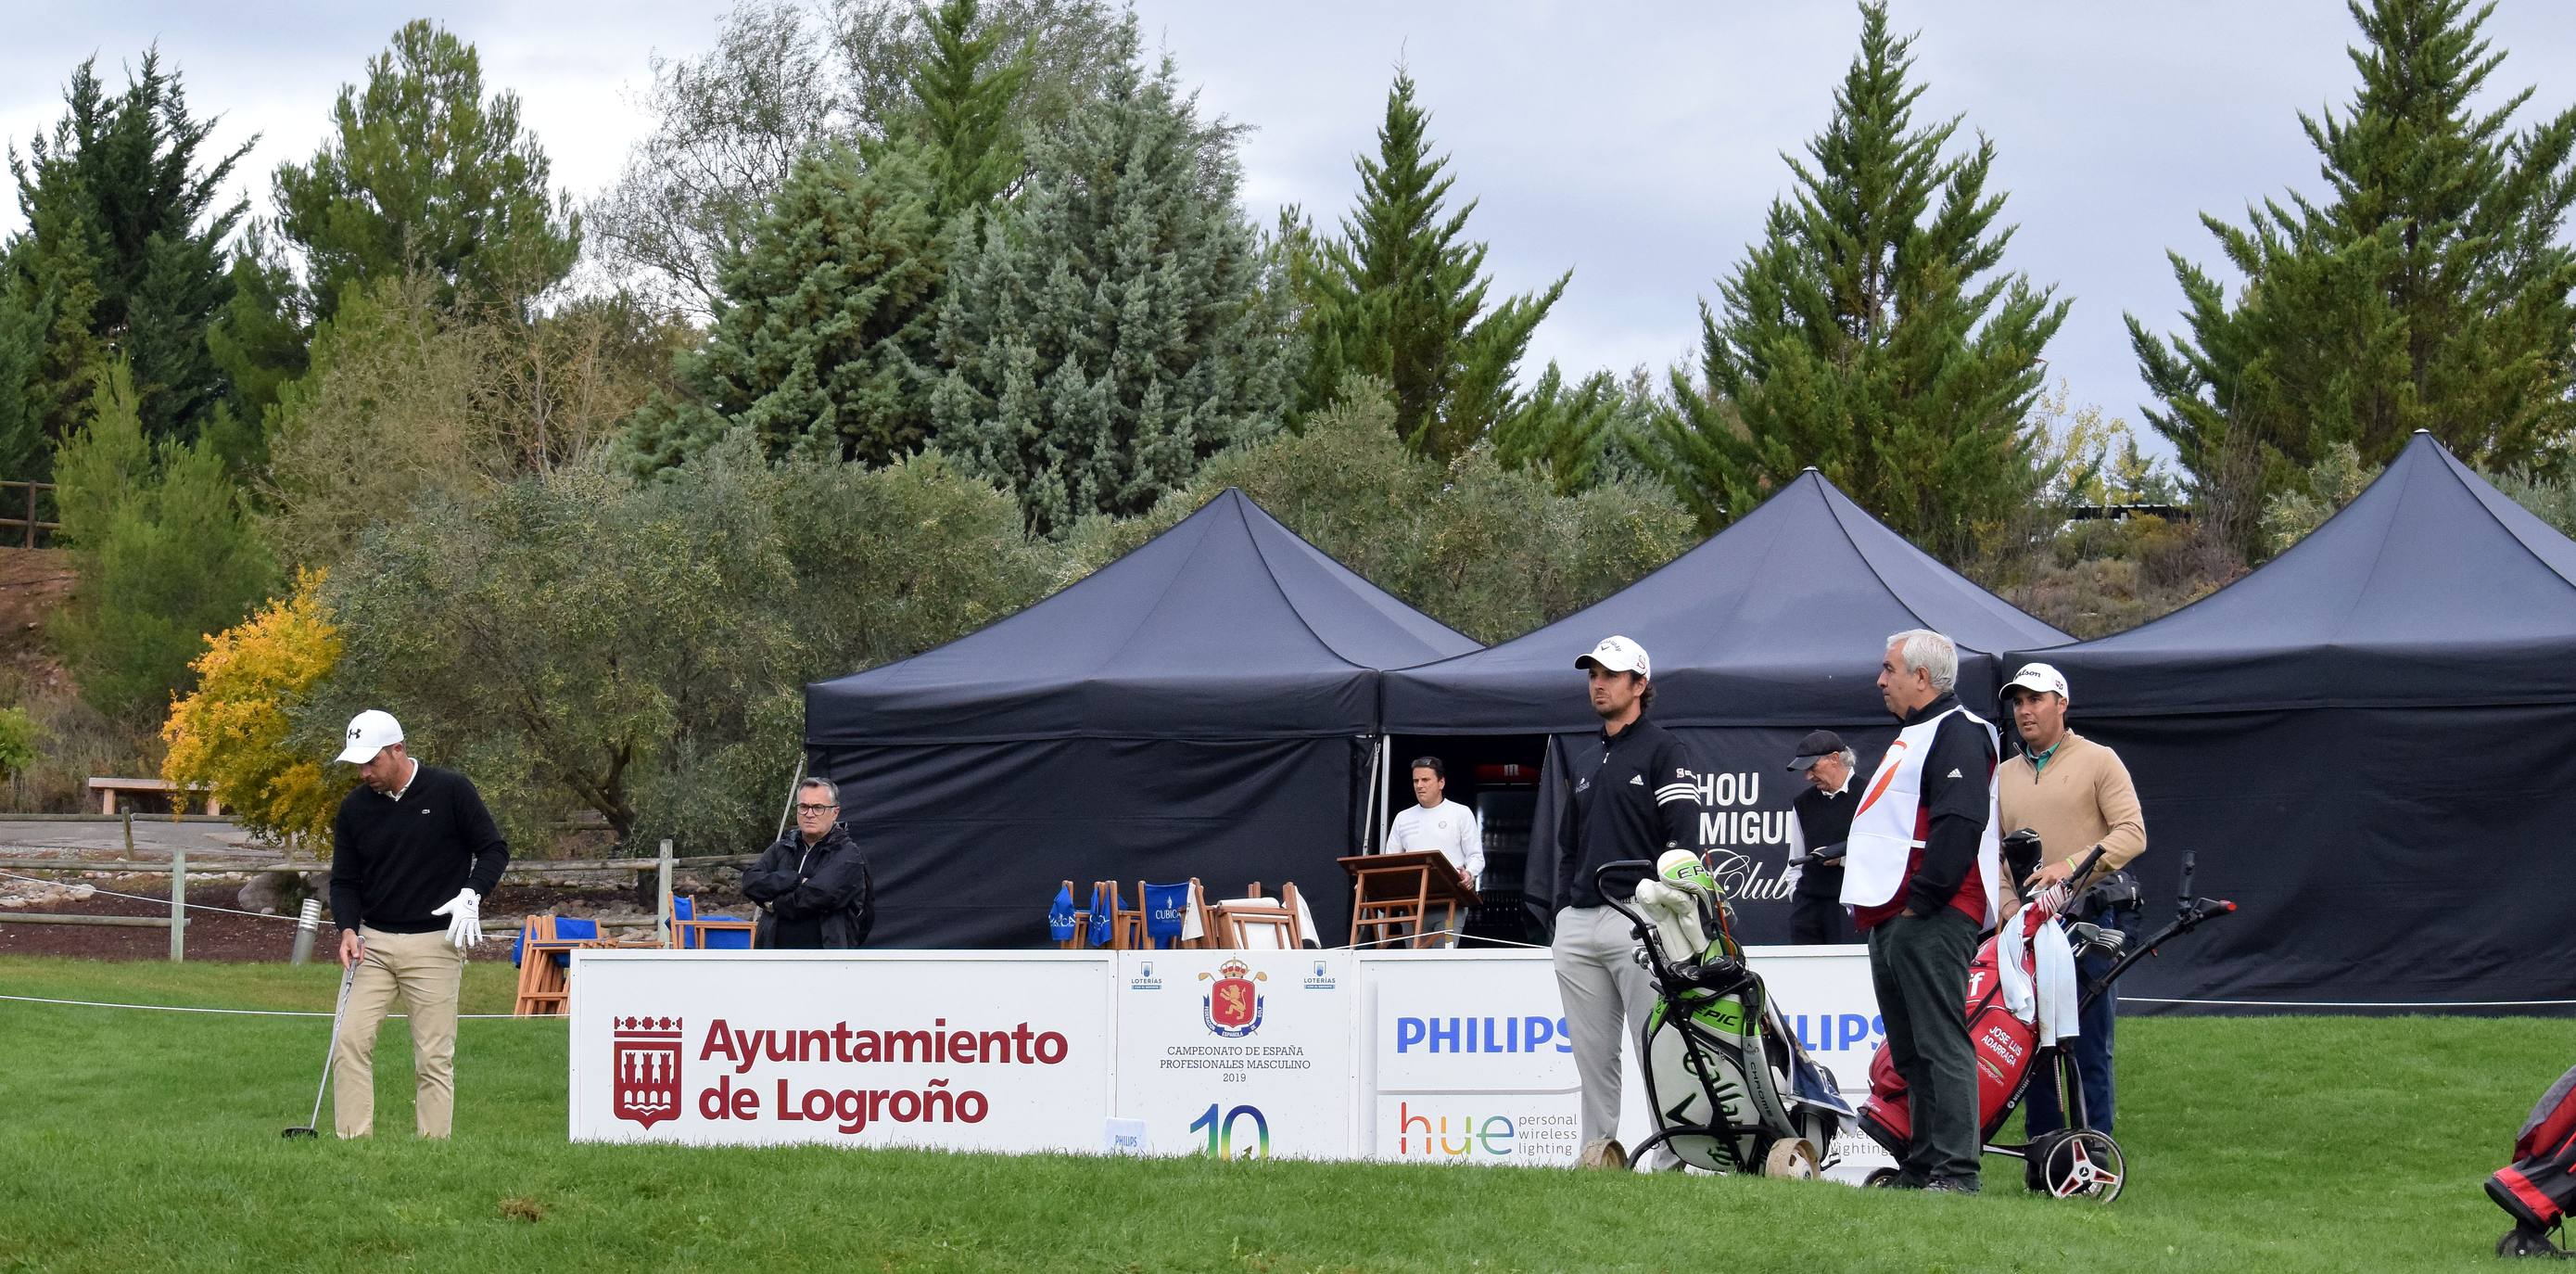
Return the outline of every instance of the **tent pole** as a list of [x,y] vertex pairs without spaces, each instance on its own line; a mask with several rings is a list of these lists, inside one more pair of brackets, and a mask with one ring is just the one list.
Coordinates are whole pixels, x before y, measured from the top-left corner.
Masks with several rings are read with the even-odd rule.
[[792,814],[798,791],[806,775],[807,757],[804,749],[800,747],[799,762],[795,779],[791,782],[786,803],[783,807],[775,838],[783,839],[787,826]]
[[[1379,771],[1376,794],[1383,817],[1373,823],[1371,830],[1373,835],[1383,836],[1383,828],[1392,815],[1391,772],[1391,737],[1381,734],[1378,749]],[[1378,851],[1385,852],[1386,847],[1381,838]]]
[[1376,837],[1378,793],[1375,776],[1385,743],[1384,735],[1370,736],[1371,748],[1366,771],[1369,777],[1363,780],[1368,784],[1363,801],[1363,822],[1357,853],[1365,855],[1376,851],[1372,848]]
[[[1390,741],[1385,735],[1378,735],[1378,787],[1369,791],[1370,812],[1376,812],[1376,803],[1386,799],[1386,755]],[[1383,826],[1387,822],[1382,818],[1369,818],[1368,823],[1368,835],[1378,839],[1378,854],[1386,854],[1386,843],[1383,839]]]

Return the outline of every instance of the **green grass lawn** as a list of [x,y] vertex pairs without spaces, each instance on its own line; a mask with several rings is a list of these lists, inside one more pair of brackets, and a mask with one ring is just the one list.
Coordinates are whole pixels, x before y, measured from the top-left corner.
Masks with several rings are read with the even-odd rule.
[[[2530,1104],[2576,1053],[2576,1033],[2564,1020],[2134,1019],[2122,1025],[2122,1128],[2133,1184],[2109,1209],[2023,1196],[2016,1162],[1994,1161],[1979,1199],[1863,1191],[1826,1183],[1451,1167],[973,1156],[922,1152],[591,1146],[567,1142],[565,1033],[560,1020],[462,1023],[456,1139],[434,1145],[410,1137],[410,1070],[401,1024],[390,1022],[378,1058],[378,1139],[361,1143],[281,1141],[310,1112],[327,1021],[0,1004],[0,1269],[433,1269],[1378,1270],[1991,1271],[2491,1269],[2505,1218],[2479,1191]],[[0,994],[203,1006],[329,1009],[336,968],[0,959]],[[466,1012],[507,1011],[510,968],[470,968]]]

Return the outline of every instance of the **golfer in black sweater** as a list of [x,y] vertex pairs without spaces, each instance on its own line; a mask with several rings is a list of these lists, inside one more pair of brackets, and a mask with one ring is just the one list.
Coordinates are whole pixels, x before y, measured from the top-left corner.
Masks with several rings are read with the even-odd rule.
[[460,774],[423,765],[408,756],[400,726],[390,714],[371,710],[352,718],[339,760],[358,765],[362,782],[345,797],[335,818],[331,902],[344,966],[353,969],[336,1055],[335,1127],[342,1138],[369,1136],[373,1117],[372,1052],[380,1027],[397,993],[405,1002],[415,1051],[417,1132],[424,1137],[446,1138],[452,1128],[455,1021],[465,951],[481,940],[480,901],[497,883],[508,860],[507,847],[473,785]]

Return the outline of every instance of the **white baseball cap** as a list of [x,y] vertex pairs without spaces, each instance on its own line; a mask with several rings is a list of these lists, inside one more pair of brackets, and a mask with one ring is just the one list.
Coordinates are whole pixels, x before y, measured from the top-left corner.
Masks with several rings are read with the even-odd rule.
[[351,718],[345,732],[346,746],[336,759],[342,763],[362,764],[370,760],[385,747],[403,742],[404,736],[399,722],[389,713],[379,710],[365,710]]
[[2034,662],[2023,666],[2016,675],[2003,689],[2006,696],[2013,688],[2026,688],[2038,692],[2053,693],[2071,702],[2066,678],[2051,665]]
[[1613,635],[1602,639],[1591,652],[1579,657],[1574,663],[1577,668],[1596,666],[1611,672],[1633,672],[1642,677],[1651,677],[1649,659],[1646,651],[1640,646],[1624,636]]

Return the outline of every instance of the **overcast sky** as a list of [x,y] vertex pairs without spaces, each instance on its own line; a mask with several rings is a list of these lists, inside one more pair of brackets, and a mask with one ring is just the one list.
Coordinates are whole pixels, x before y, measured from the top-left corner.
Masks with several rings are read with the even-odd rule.
[[[1525,0],[1268,4],[1138,0],[1148,41],[1168,51],[1208,108],[1257,127],[1244,143],[1245,199],[1260,223],[1291,202],[1329,223],[1354,197],[1353,153],[1370,148],[1393,66],[1409,63],[1462,193],[1481,199],[1470,232],[1489,243],[1497,291],[1525,291],[1572,267],[1572,284],[1533,342],[1534,367],[1555,358],[1572,373],[1695,357],[1698,303],[1733,266],[1788,176],[1781,158],[1820,129],[1857,40],[1858,14],[1848,2],[1597,4]],[[2248,200],[2321,185],[2295,113],[2343,106],[2354,87],[2344,48],[2356,35],[2341,0],[2193,0],[2077,5],[2055,0],[1895,0],[1897,28],[1915,32],[1921,121],[1957,114],[1997,143],[1992,188],[2010,192],[2004,219],[2020,225],[2006,262],[2075,303],[2047,357],[2075,398],[2135,422],[2142,392],[2121,320],[2124,310],[2169,331],[2180,301],[2164,252],[2214,262],[2199,212],[2239,219]],[[309,157],[326,130],[335,93],[418,7],[300,2],[239,8],[170,2],[21,7],[0,55],[0,131],[17,147],[60,115],[59,89],[72,65],[96,52],[109,81],[152,41],[181,69],[195,110],[223,114],[219,143],[262,135],[240,177],[261,212],[275,165]],[[452,0],[429,13],[481,49],[487,85],[516,90],[562,184],[584,198],[605,187],[648,122],[635,105],[655,54],[689,57],[709,44],[725,6],[712,0],[557,0],[541,5]],[[2503,0],[2485,33],[2509,57],[2493,82],[2506,91],[2538,86],[2522,125],[2576,101],[2576,28],[2560,0]],[[0,232],[18,228],[13,205],[0,210]]]

